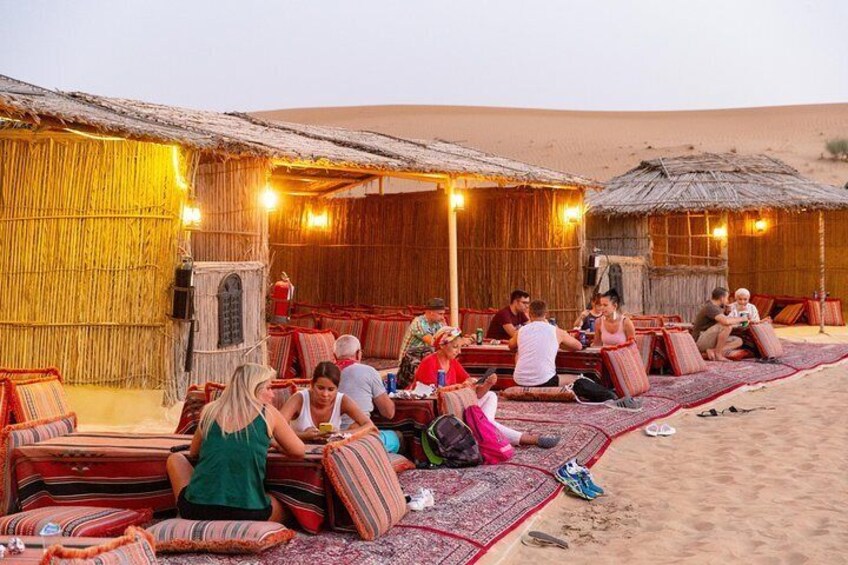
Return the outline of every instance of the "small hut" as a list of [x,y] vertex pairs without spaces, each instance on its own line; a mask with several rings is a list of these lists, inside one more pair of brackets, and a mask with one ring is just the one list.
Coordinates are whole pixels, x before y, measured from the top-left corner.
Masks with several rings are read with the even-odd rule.
[[[680,314],[690,322],[714,286],[747,287],[758,293],[810,296],[823,288],[822,276],[827,275],[828,290],[844,297],[848,292],[844,277],[833,276],[848,266],[843,246],[847,236],[844,222],[830,221],[837,210],[848,208],[848,191],[810,180],[788,165],[767,155],[699,154],[649,160],[608,182],[605,190],[587,197],[587,246],[596,248],[605,262],[616,264],[624,256],[626,278],[639,278],[643,313]],[[825,262],[824,241],[828,241],[827,272],[819,272]]]

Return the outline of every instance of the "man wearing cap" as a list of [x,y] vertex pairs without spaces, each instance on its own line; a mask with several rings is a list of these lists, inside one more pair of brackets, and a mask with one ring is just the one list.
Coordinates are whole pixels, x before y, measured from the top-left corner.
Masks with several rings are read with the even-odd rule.
[[438,331],[444,326],[444,316],[446,308],[444,300],[440,298],[434,298],[429,300],[425,307],[424,314],[413,319],[404,336],[400,352],[401,361],[410,347],[418,347],[433,344],[433,338]]

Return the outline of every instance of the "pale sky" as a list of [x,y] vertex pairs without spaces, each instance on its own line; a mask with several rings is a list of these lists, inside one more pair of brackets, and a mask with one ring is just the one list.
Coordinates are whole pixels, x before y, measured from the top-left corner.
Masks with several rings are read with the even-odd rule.
[[572,1],[396,0],[225,1],[215,0],[0,0],[0,73],[43,86],[213,110],[252,110],[303,107],[392,104],[472,105],[585,110],[657,110],[848,102],[848,0],[586,0]]

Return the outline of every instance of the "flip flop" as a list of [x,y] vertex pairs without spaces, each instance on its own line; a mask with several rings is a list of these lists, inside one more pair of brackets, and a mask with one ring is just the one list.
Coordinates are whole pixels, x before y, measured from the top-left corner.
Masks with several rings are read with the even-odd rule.
[[737,408],[732,405],[726,409],[721,411],[721,414],[725,414],[727,412],[734,415],[738,415],[745,414],[759,410],[774,410],[774,407],[769,407],[763,406],[752,408],[753,409]]
[[568,549],[569,545],[567,541],[539,531],[531,531],[521,538],[522,544],[533,547],[557,547],[561,549]]
[[709,417],[717,417],[721,414],[715,409],[710,409],[697,414],[698,417],[706,418]]
[[651,437],[658,437],[659,435],[660,427],[656,424],[651,424],[645,428],[645,434]]
[[664,422],[659,428],[658,433],[659,436],[667,437],[676,434],[676,429]]

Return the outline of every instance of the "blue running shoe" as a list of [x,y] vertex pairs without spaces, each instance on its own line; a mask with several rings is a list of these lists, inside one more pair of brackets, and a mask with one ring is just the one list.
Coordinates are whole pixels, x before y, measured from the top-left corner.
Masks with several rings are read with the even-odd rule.
[[593,500],[596,496],[593,491],[583,489],[582,483],[579,478],[570,474],[566,469],[566,465],[562,465],[555,473],[555,478],[565,486],[572,495],[588,500]]
[[590,471],[586,468],[576,463],[576,460],[570,460],[565,466],[568,473],[579,481],[584,491],[588,491],[593,493],[597,497],[605,494],[604,489],[595,483]]

